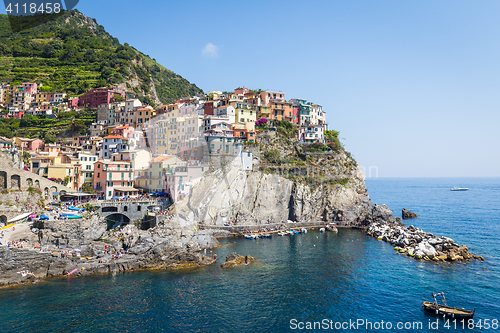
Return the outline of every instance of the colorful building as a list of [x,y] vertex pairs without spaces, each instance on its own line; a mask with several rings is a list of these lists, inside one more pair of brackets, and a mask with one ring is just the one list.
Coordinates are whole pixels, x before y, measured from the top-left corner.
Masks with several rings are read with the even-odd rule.
[[125,99],[125,91],[121,89],[116,88],[112,88],[102,87],[104,88],[99,88],[87,91],[79,97],[79,107],[97,107],[102,104],[108,104],[117,102],[114,96],[118,95]]
[[113,161],[98,160],[94,165],[94,170],[93,185],[96,192],[102,193],[104,198],[108,200],[114,197],[134,196],[138,196],[138,190],[133,187],[134,183],[133,176],[133,170],[131,166],[131,162]]

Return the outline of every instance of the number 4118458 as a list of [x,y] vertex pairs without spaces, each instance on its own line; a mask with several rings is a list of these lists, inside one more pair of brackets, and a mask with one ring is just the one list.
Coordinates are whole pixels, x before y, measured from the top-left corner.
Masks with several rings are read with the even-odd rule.
[[30,14],[45,13],[47,14],[58,13],[61,11],[61,3],[48,3],[50,2],[44,3],[43,2],[39,4],[35,3],[24,3],[20,5],[19,3],[9,3],[6,8],[6,12],[10,15]]
[[466,328],[470,329],[474,329],[476,328],[488,330],[489,329],[497,330],[499,327],[498,319],[489,320],[491,319],[486,319],[474,321],[474,319],[467,319],[469,320],[461,319],[462,320],[452,319],[454,320],[447,319],[444,324],[443,327],[447,329],[455,329],[459,328],[466,329]]

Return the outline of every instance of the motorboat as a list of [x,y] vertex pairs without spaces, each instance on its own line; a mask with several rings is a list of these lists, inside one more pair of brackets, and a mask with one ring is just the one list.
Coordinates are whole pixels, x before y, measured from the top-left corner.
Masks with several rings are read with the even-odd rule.
[[450,191],[467,191],[470,189],[468,188],[464,188],[454,187],[450,189],[452,190]]

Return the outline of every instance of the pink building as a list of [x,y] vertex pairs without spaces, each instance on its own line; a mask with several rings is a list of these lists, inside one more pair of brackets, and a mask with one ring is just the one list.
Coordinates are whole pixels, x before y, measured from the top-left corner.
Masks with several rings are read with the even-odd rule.
[[126,125],[119,126],[113,129],[112,134],[113,135],[118,135],[127,138],[131,137],[135,130],[134,127],[133,127],[128,124],[124,124]]
[[238,94],[243,95],[248,93],[249,91],[249,89],[244,87],[242,88],[238,88],[234,90],[235,94]]
[[24,90],[24,91],[33,95],[34,94],[38,93],[37,87],[38,89],[37,83],[22,83],[21,86]]
[[102,104],[106,104],[115,103],[114,95],[119,95],[125,99],[125,91],[121,89],[116,88],[112,88],[102,87],[104,88],[99,88],[91,90],[86,92],[81,96],[79,98],[79,106],[84,107],[96,107]]
[[261,102],[262,100],[263,105],[269,105],[269,103],[282,103],[286,102],[285,99],[285,95],[283,92],[279,92],[265,91],[260,94]]
[[133,187],[134,182],[133,175],[133,171],[131,162],[111,161],[98,160],[94,165],[94,171],[93,184],[95,192],[101,192],[106,200],[108,200],[114,197],[134,196],[138,196],[138,190]]
[[79,104],[79,98],[77,97],[71,97],[73,98],[69,98],[68,103],[68,108],[73,109],[77,108]]
[[13,140],[14,140],[14,144],[18,147],[19,150],[30,151],[38,151],[43,150],[44,142],[40,139],[39,138],[33,139],[14,137]]

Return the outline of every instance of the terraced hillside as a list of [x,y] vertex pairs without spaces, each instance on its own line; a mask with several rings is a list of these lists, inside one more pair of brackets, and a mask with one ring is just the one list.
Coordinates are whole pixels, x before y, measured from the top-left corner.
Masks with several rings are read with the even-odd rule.
[[7,15],[0,15],[0,82],[18,84],[22,82],[38,82],[43,84],[42,90],[49,92],[66,92],[70,95],[77,96],[89,89],[104,86],[117,86],[134,94],[145,103],[153,105],[170,102],[180,97],[186,96],[201,95],[203,91],[177,74],[167,69],[126,43],[122,46],[117,39],[106,32],[103,26],[97,24],[96,20],[85,16],[77,10],[72,10],[61,15],[48,22],[33,28],[14,33],[10,27]]

